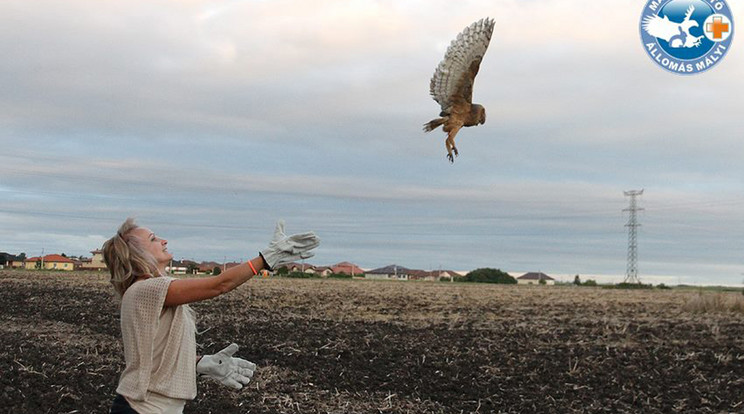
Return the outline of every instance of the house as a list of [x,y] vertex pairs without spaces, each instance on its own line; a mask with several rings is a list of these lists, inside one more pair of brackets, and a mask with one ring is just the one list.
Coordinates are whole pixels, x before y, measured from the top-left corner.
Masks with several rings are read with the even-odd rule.
[[365,271],[354,264],[349,262],[340,262],[330,267],[332,273],[341,274],[341,273],[348,274],[355,276],[363,276],[365,273]]
[[23,259],[21,256],[17,256],[4,252],[0,252],[0,269],[5,268],[18,268],[23,267]]
[[97,271],[106,270],[107,268],[102,255],[102,250],[98,249],[89,252],[93,255],[91,259],[84,259],[79,262],[81,262],[79,266],[80,270],[93,270]]
[[15,256],[9,254],[5,252],[0,252],[0,268],[10,267],[11,262],[12,263]]
[[464,275],[458,272],[451,270],[444,270],[442,271],[441,272],[440,277],[449,277],[453,281],[464,278]]
[[312,271],[322,277],[326,277],[333,273],[331,267],[327,266],[314,266]]
[[438,280],[438,276],[439,272],[437,271],[430,271],[414,269],[409,269],[408,274],[409,280],[433,281]]
[[58,270],[70,271],[74,270],[74,261],[68,258],[57,254],[50,254],[42,257],[33,257],[25,261],[25,269],[35,269]]
[[192,260],[186,259],[182,259],[181,264],[186,267],[186,274],[198,274],[199,272],[198,263]]
[[82,268],[83,263],[87,263],[90,262],[90,259],[80,258],[81,257],[70,256],[72,257],[68,257],[73,261],[73,269],[76,270],[81,270]]
[[310,274],[317,275],[321,277],[326,277],[332,273],[333,273],[332,268],[328,266],[318,266],[306,263],[300,263],[292,262],[281,266],[287,268],[288,272],[295,273],[305,273]]
[[17,256],[13,261],[9,263],[9,267],[15,269],[23,269],[25,266],[25,258],[22,256]]
[[174,260],[172,260],[170,264],[165,268],[166,272],[173,274],[186,274],[188,268],[187,264],[184,263],[180,261]]
[[207,261],[209,262],[203,262],[198,264],[197,267],[197,273],[200,274],[213,274],[215,268],[219,268],[221,272],[222,270],[222,265],[216,262],[212,261]]
[[314,274],[315,272],[315,266],[311,265],[312,264],[300,263],[293,262],[282,266],[287,268],[289,272],[296,272]]
[[518,284],[541,284],[541,281],[544,281],[544,284],[549,285],[555,285],[555,279],[541,272],[530,272],[516,278]]
[[375,269],[365,272],[365,278],[370,279],[381,279],[404,280],[410,280],[412,270],[405,267],[393,264],[387,266]]
[[450,270],[432,270],[428,271],[422,270],[409,270],[409,279],[412,280],[438,281],[444,278],[454,281],[457,278],[463,277],[460,274]]

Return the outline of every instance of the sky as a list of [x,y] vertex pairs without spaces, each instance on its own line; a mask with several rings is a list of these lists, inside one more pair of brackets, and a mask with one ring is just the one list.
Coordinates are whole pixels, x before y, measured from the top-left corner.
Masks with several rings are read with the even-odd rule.
[[[744,48],[735,35],[728,53],[718,65],[701,74],[682,76],[666,72],[646,55],[638,30],[644,1],[589,2],[572,0],[392,1],[335,0],[155,1],[7,0],[0,3],[0,145],[0,251],[31,256],[52,253],[90,256],[129,216],[167,240],[176,259],[228,261],[252,259],[269,242],[277,219],[285,219],[287,234],[314,230],[323,242],[308,263],[322,266],[350,260],[366,270],[394,264],[410,268],[467,271],[488,266],[515,274],[537,270],[563,278],[621,282],[628,262],[628,190],[645,190],[638,202],[638,272],[641,282],[740,285],[744,279],[744,120]],[[429,80],[451,41],[468,25],[487,16],[495,20],[495,30],[474,85],[473,100],[487,108],[486,124],[461,130],[456,139],[460,157],[448,163],[442,129],[425,134],[421,127],[441,111],[429,94]],[[729,2],[736,23],[744,11],[742,2]]]

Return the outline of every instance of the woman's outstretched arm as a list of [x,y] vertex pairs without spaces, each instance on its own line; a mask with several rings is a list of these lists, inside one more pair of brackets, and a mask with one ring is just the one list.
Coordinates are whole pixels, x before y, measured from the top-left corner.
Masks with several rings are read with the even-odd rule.
[[260,255],[249,261],[226,270],[219,275],[211,277],[180,279],[172,281],[169,286],[165,299],[164,306],[168,307],[191,303],[213,298],[222,294],[229,292],[252,278],[255,274],[254,269],[258,272],[266,267],[263,259]]

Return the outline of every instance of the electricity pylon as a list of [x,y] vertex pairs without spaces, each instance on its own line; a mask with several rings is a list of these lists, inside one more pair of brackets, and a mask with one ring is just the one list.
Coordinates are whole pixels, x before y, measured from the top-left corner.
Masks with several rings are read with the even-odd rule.
[[629,211],[629,218],[628,223],[624,226],[628,227],[628,241],[627,262],[626,275],[623,283],[636,283],[640,284],[640,279],[638,278],[637,255],[637,233],[636,229],[641,226],[637,221],[637,212],[645,209],[637,207],[636,197],[643,194],[643,189],[639,190],[624,191],[624,195],[630,197],[630,206],[622,211]]

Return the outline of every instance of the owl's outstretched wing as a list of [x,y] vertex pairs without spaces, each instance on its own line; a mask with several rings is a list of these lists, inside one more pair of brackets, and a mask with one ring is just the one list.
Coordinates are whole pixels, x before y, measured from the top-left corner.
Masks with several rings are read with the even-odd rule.
[[666,15],[662,18],[658,16],[654,16],[646,15],[643,20],[642,27],[649,35],[669,41],[674,36],[679,34],[679,24],[670,21]]
[[484,18],[472,24],[466,28],[452,41],[447,50],[444,58],[438,65],[430,82],[430,93],[434,100],[440,104],[443,114],[448,114],[453,104],[460,102],[472,103],[472,94],[474,79],[478,72],[480,64],[489,45],[494,27],[494,21],[489,18]]

